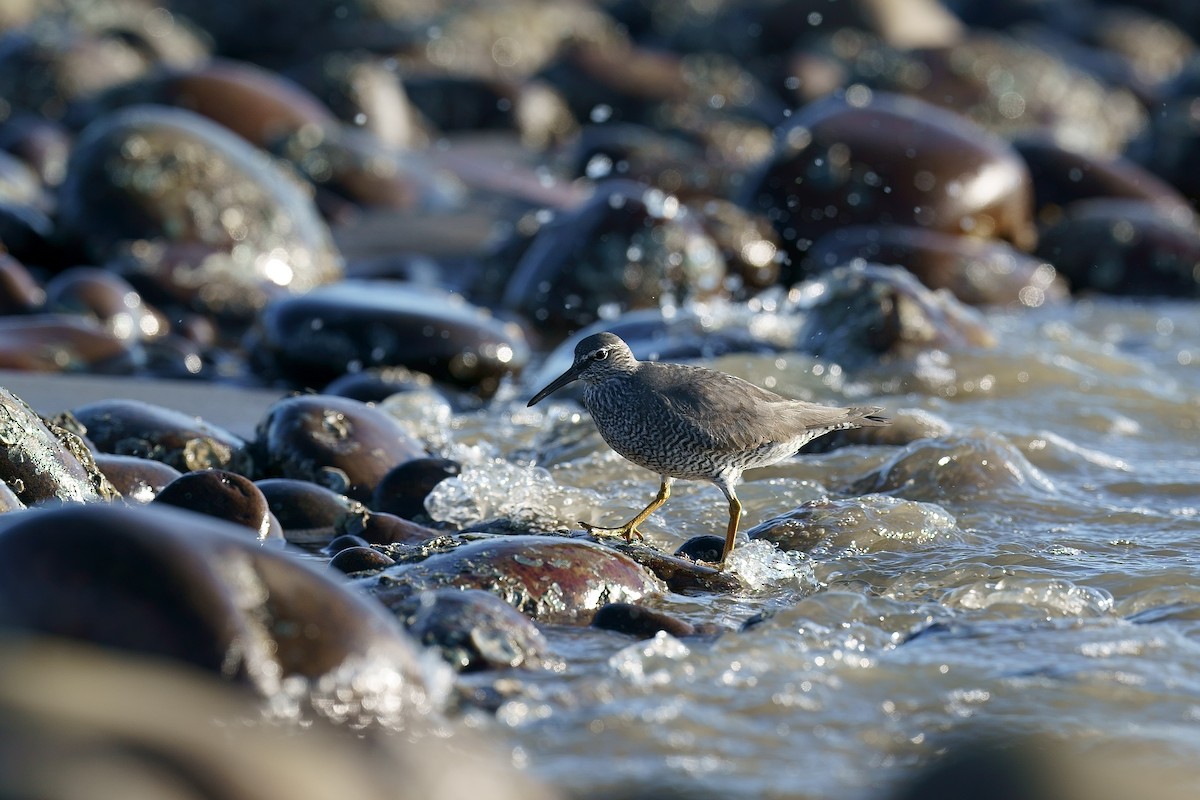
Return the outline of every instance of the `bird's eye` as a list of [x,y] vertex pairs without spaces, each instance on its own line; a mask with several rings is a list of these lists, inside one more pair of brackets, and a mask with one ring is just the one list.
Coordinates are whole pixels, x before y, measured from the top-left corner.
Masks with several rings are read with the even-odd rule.
[[609,355],[609,351],[606,349],[602,349],[595,351],[592,355],[593,360],[599,361],[606,360]]

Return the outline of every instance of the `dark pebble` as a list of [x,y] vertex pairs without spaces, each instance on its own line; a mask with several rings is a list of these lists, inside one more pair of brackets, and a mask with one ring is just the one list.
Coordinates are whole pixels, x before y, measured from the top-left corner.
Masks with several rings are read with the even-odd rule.
[[386,555],[367,546],[355,546],[342,549],[331,559],[330,566],[344,573],[349,574],[379,570],[394,565],[395,561]]
[[724,537],[710,534],[702,534],[690,538],[681,544],[675,551],[675,555],[691,559],[695,561],[701,561],[712,563],[719,561],[723,551],[725,541]]
[[254,448],[263,476],[294,478],[311,481],[361,502],[367,502],[379,481],[395,464],[425,455],[424,448],[392,417],[378,408],[347,398],[319,395],[300,395],[282,399],[270,407],[258,425]]
[[[593,627],[627,634],[641,638],[651,638],[660,632],[665,632],[678,638],[695,634],[695,627],[689,623],[664,613],[652,610],[630,603],[611,603],[600,608],[596,613],[591,623]],[[719,558],[720,550],[718,546],[717,554]]]
[[384,476],[376,487],[370,503],[372,509],[389,513],[412,520],[428,519],[424,501],[435,486],[445,479],[461,474],[461,464],[451,459],[432,457],[414,459],[397,465]]
[[180,471],[161,461],[138,457],[101,453],[96,453],[94,459],[99,468],[127,502],[143,504],[151,502],[163,488],[181,475]]
[[86,430],[88,438],[100,452],[141,457],[161,461],[182,472],[212,468],[226,469],[244,475],[253,473],[246,442],[234,434],[204,420],[172,409],[146,402],[128,399],[111,399],[88,404],[73,409],[71,413]]
[[161,489],[153,502],[171,505],[222,519],[251,530],[259,541],[282,538],[280,524],[271,513],[266,499],[261,490],[248,478],[226,470],[210,469],[185,473]]

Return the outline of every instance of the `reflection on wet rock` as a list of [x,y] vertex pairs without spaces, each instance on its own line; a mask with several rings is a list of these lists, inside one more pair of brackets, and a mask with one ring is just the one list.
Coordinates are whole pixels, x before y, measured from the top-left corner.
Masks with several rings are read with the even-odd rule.
[[305,291],[341,277],[341,259],[309,197],[262,153],[226,129],[190,111],[142,105],[100,117],[85,130],[73,152],[60,196],[62,225],[83,242],[96,260],[118,259],[132,281],[197,309],[235,317],[249,316],[274,296]]
[[1018,448],[997,434],[981,434],[977,436],[953,436],[914,442],[881,467],[854,484],[853,491],[860,493],[881,492],[912,500],[969,504],[986,498],[995,499],[1006,497],[1016,492],[1026,499],[1030,494],[1041,495],[1056,492],[1053,483],[1024,457]]
[[311,481],[361,502],[367,502],[379,481],[396,464],[425,455],[424,448],[393,418],[379,409],[351,399],[322,395],[302,395],[282,399],[270,407],[257,427],[254,449],[262,477],[284,477]]
[[623,181],[609,181],[598,186],[594,196],[579,208],[562,213],[539,230],[521,258],[509,280],[502,303],[505,308],[522,313],[536,325],[560,336],[596,321],[604,312],[659,306],[663,298],[703,298],[719,291],[727,269],[718,247],[695,215],[675,197],[647,186]]
[[1038,249],[1039,255],[1052,262],[1077,290],[1089,289],[1113,294],[1145,296],[1200,297],[1200,235],[1194,222],[1181,223],[1149,202],[1097,199],[1074,204],[1060,223],[1045,231]]
[[901,266],[916,276],[924,286],[932,290],[947,289],[961,302],[971,305],[1018,305],[1031,308],[1066,299],[1069,290],[1051,264],[1022,252],[1003,242],[942,233],[922,228],[903,226],[847,226],[830,232],[819,239],[807,253],[804,263],[807,273],[818,273],[858,259],[877,264]]
[[877,494],[867,494],[857,498],[815,500],[759,524],[746,533],[751,540],[764,539],[788,550],[810,551],[818,547],[826,551],[836,551],[850,548],[863,552],[888,551],[939,541],[956,539],[960,534],[953,516],[936,504]]
[[321,386],[348,371],[348,367],[402,366],[428,373],[431,377],[488,394],[494,392],[502,376],[520,371],[531,355],[520,327],[497,319],[454,294],[438,289],[383,282],[350,281],[273,303],[266,308],[259,323],[260,355],[273,371],[300,385]]
[[180,471],[161,461],[134,456],[97,453],[94,457],[97,466],[126,502],[144,504],[151,502],[164,487],[180,476]]
[[1035,242],[1030,181],[1027,167],[1010,145],[972,124],[969,120],[912,98],[868,92],[820,101],[799,110],[777,133],[776,152],[746,181],[742,204],[769,217],[795,259],[804,253],[817,237],[849,224],[914,225],[946,233],[1003,239],[1025,250]]
[[470,672],[489,669],[536,668],[543,666],[549,647],[544,635],[529,618],[493,594],[475,589],[440,589],[420,592],[391,608],[412,636],[424,645],[436,648],[446,662],[459,672]]
[[88,503],[117,498],[116,492],[97,467],[87,448],[77,435],[41,418],[21,399],[6,389],[0,388],[0,480],[26,505],[47,502]]
[[229,523],[165,506],[126,508],[93,505],[29,513],[0,534],[0,621],[11,629],[55,635],[182,662],[272,696],[289,676],[314,679],[354,663],[385,658],[408,702],[424,702],[423,679],[415,646],[378,607],[286,552],[262,548]]
[[420,590],[444,588],[479,589],[493,593],[533,619],[545,623],[579,624],[588,622],[598,608],[610,602],[633,601],[662,591],[662,585],[652,574],[628,556],[610,548],[588,542],[545,536],[506,536],[469,543],[411,565],[401,565],[358,585],[392,609]]
[[261,490],[248,478],[226,470],[208,469],[186,473],[162,488],[154,499],[156,503],[170,505],[225,520],[239,526],[250,529],[260,543],[272,539],[280,542],[283,537],[279,522],[270,511],[267,501]]
[[881,356],[910,357],[921,350],[972,346],[989,347],[994,344],[994,336],[981,316],[946,292],[933,293],[904,269],[854,263],[834,270],[799,287],[801,294],[813,300],[802,300],[806,315],[798,340],[800,349],[843,365],[870,363]]
[[95,402],[72,409],[73,416],[85,427],[88,438],[100,452],[148,458],[163,462],[182,472],[211,468],[227,469],[240,474],[251,474],[251,464],[246,442],[239,437],[202,419],[161,406],[137,400],[114,399]]

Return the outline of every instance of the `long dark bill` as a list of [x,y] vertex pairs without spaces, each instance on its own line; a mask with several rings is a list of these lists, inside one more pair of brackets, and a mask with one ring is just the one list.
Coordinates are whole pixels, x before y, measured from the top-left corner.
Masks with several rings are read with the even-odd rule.
[[527,407],[531,407],[543,399],[559,389],[576,380],[578,376],[578,368],[574,365],[561,375],[555,379],[543,389],[535,394],[528,402]]

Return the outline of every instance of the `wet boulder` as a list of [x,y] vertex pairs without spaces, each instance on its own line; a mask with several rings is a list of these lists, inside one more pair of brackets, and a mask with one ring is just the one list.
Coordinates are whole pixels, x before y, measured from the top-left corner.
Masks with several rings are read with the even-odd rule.
[[519,536],[491,537],[467,543],[413,564],[403,564],[360,582],[359,587],[394,609],[420,591],[441,588],[480,589],[496,595],[540,623],[587,624],[598,608],[610,602],[635,601],[663,590],[663,586],[652,574],[628,556],[602,545],[550,536]]
[[397,464],[426,454],[424,448],[392,417],[378,408],[347,398],[322,395],[299,395],[280,400],[269,408],[257,427],[254,448],[261,477],[294,478],[313,482],[361,502],[367,502],[384,475]]
[[262,548],[229,523],[166,506],[131,508],[91,506],[26,514],[0,534],[0,620],[6,628],[59,636],[178,661],[271,695],[288,676],[316,678],[357,659],[386,658],[415,694],[423,692],[416,648],[382,610],[288,553]]
[[126,502],[145,504],[151,502],[166,485],[181,475],[180,471],[169,465],[160,461],[134,456],[100,453],[96,453],[94,457],[98,468],[119,492]]
[[930,290],[947,289],[960,301],[969,305],[1017,305],[1030,308],[1064,300],[1070,294],[1067,285],[1050,263],[1018,250],[1005,242],[943,233],[913,226],[877,226],[855,225],[837,229],[822,236],[806,254],[804,264],[806,273],[817,274],[857,259],[876,264],[900,266],[912,273]]
[[399,464],[387,473],[375,488],[370,508],[414,520],[428,519],[424,501],[429,493],[439,482],[461,474],[461,464],[451,459],[427,457],[415,459]]
[[869,94],[861,99],[831,98],[807,105],[778,130],[775,152],[746,179],[741,204],[770,218],[796,263],[815,240],[831,230],[854,224],[913,225],[941,232],[1005,240],[1024,250],[1032,246],[1037,236],[1032,220],[1032,192],[1028,168],[1010,145],[962,117],[915,99],[884,93]]
[[116,338],[123,341],[138,341],[164,335],[168,329],[168,322],[161,314],[144,302],[137,290],[125,279],[107,270],[88,267],[75,267],[59,273],[45,284],[45,308],[56,313],[79,315],[95,321]]
[[148,402],[125,399],[112,399],[99,401],[75,408],[70,413],[85,428],[88,438],[99,452],[153,459],[167,464],[182,472],[210,468],[228,469],[239,474],[250,474],[252,469],[246,442],[240,437],[200,418]]
[[1091,290],[1110,294],[1139,296],[1200,297],[1200,231],[1191,219],[1182,223],[1156,205],[1144,201],[1105,199],[1096,199],[1074,203],[1060,223],[1045,230],[1037,254],[1054,264],[1077,291]]
[[282,543],[283,535],[279,522],[270,511],[267,501],[261,490],[248,478],[226,470],[206,469],[183,474],[160,490],[153,502],[177,507],[225,520],[241,527],[249,529],[258,541]]
[[55,313],[0,317],[0,369],[40,372],[81,372],[122,375],[133,373],[138,357],[130,342],[121,338],[94,320],[72,315]]
[[413,637],[424,645],[435,648],[446,662],[459,672],[472,672],[490,669],[537,668],[544,665],[550,647],[545,637],[530,619],[494,594],[476,589],[440,589],[417,593],[391,609]]
[[977,435],[955,435],[913,442],[884,464],[854,483],[852,490],[857,493],[881,493],[918,501],[967,505],[988,500],[1018,499],[1028,503],[1031,496],[1050,495],[1055,491],[1053,483],[1023,455],[1019,449],[997,434],[981,433]]
[[721,290],[727,267],[716,243],[704,230],[697,215],[673,196],[657,189],[627,181],[610,181],[599,184],[593,197],[574,210],[564,211],[540,228],[518,261],[503,294],[502,307],[525,315],[540,330],[545,330],[559,338],[600,318],[602,309],[624,310],[658,307],[665,295],[679,300],[712,296]]
[[438,289],[385,282],[349,281],[270,304],[263,312],[256,335],[259,357],[269,370],[296,384],[312,387],[323,386],[347,371],[348,364],[358,368],[401,366],[426,373],[435,379],[490,395],[502,377],[521,370],[531,355],[520,327],[492,317],[488,312],[465,301],[461,296]]
[[904,269],[852,262],[798,287],[803,299],[800,305],[805,317],[797,341],[798,349],[843,365],[868,364],[882,357],[911,357],[922,350],[994,345],[994,336],[978,312],[960,303],[947,292],[931,292]]
[[747,531],[747,538],[767,540],[786,550],[811,551],[819,547],[827,552],[852,549],[856,552],[889,551],[958,538],[961,534],[952,515],[937,504],[877,494],[870,494],[852,498],[826,498],[808,502],[790,511],[760,523]]
[[78,435],[41,418],[21,399],[6,389],[0,388],[0,480],[25,506],[45,502],[92,503],[118,498],[118,494],[96,465],[88,449]]
[[141,289],[196,309],[235,318],[247,318],[276,296],[301,293],[341,278],[343,262],[310,198],[263,153],[222,126],[192,112],[159,106],[135,106],[99,117],[85,129],[74,149],[60,193],[60,221],[65,232],[80,240],[96,261],[112,261]]
[[360,528],[368,512],[363,504],[344,495],[310,481],[296,478],[266,478],[255,483],[264,496],[273,515],[278,519],[288,542],[299,545],[326,545],[347,531]]

